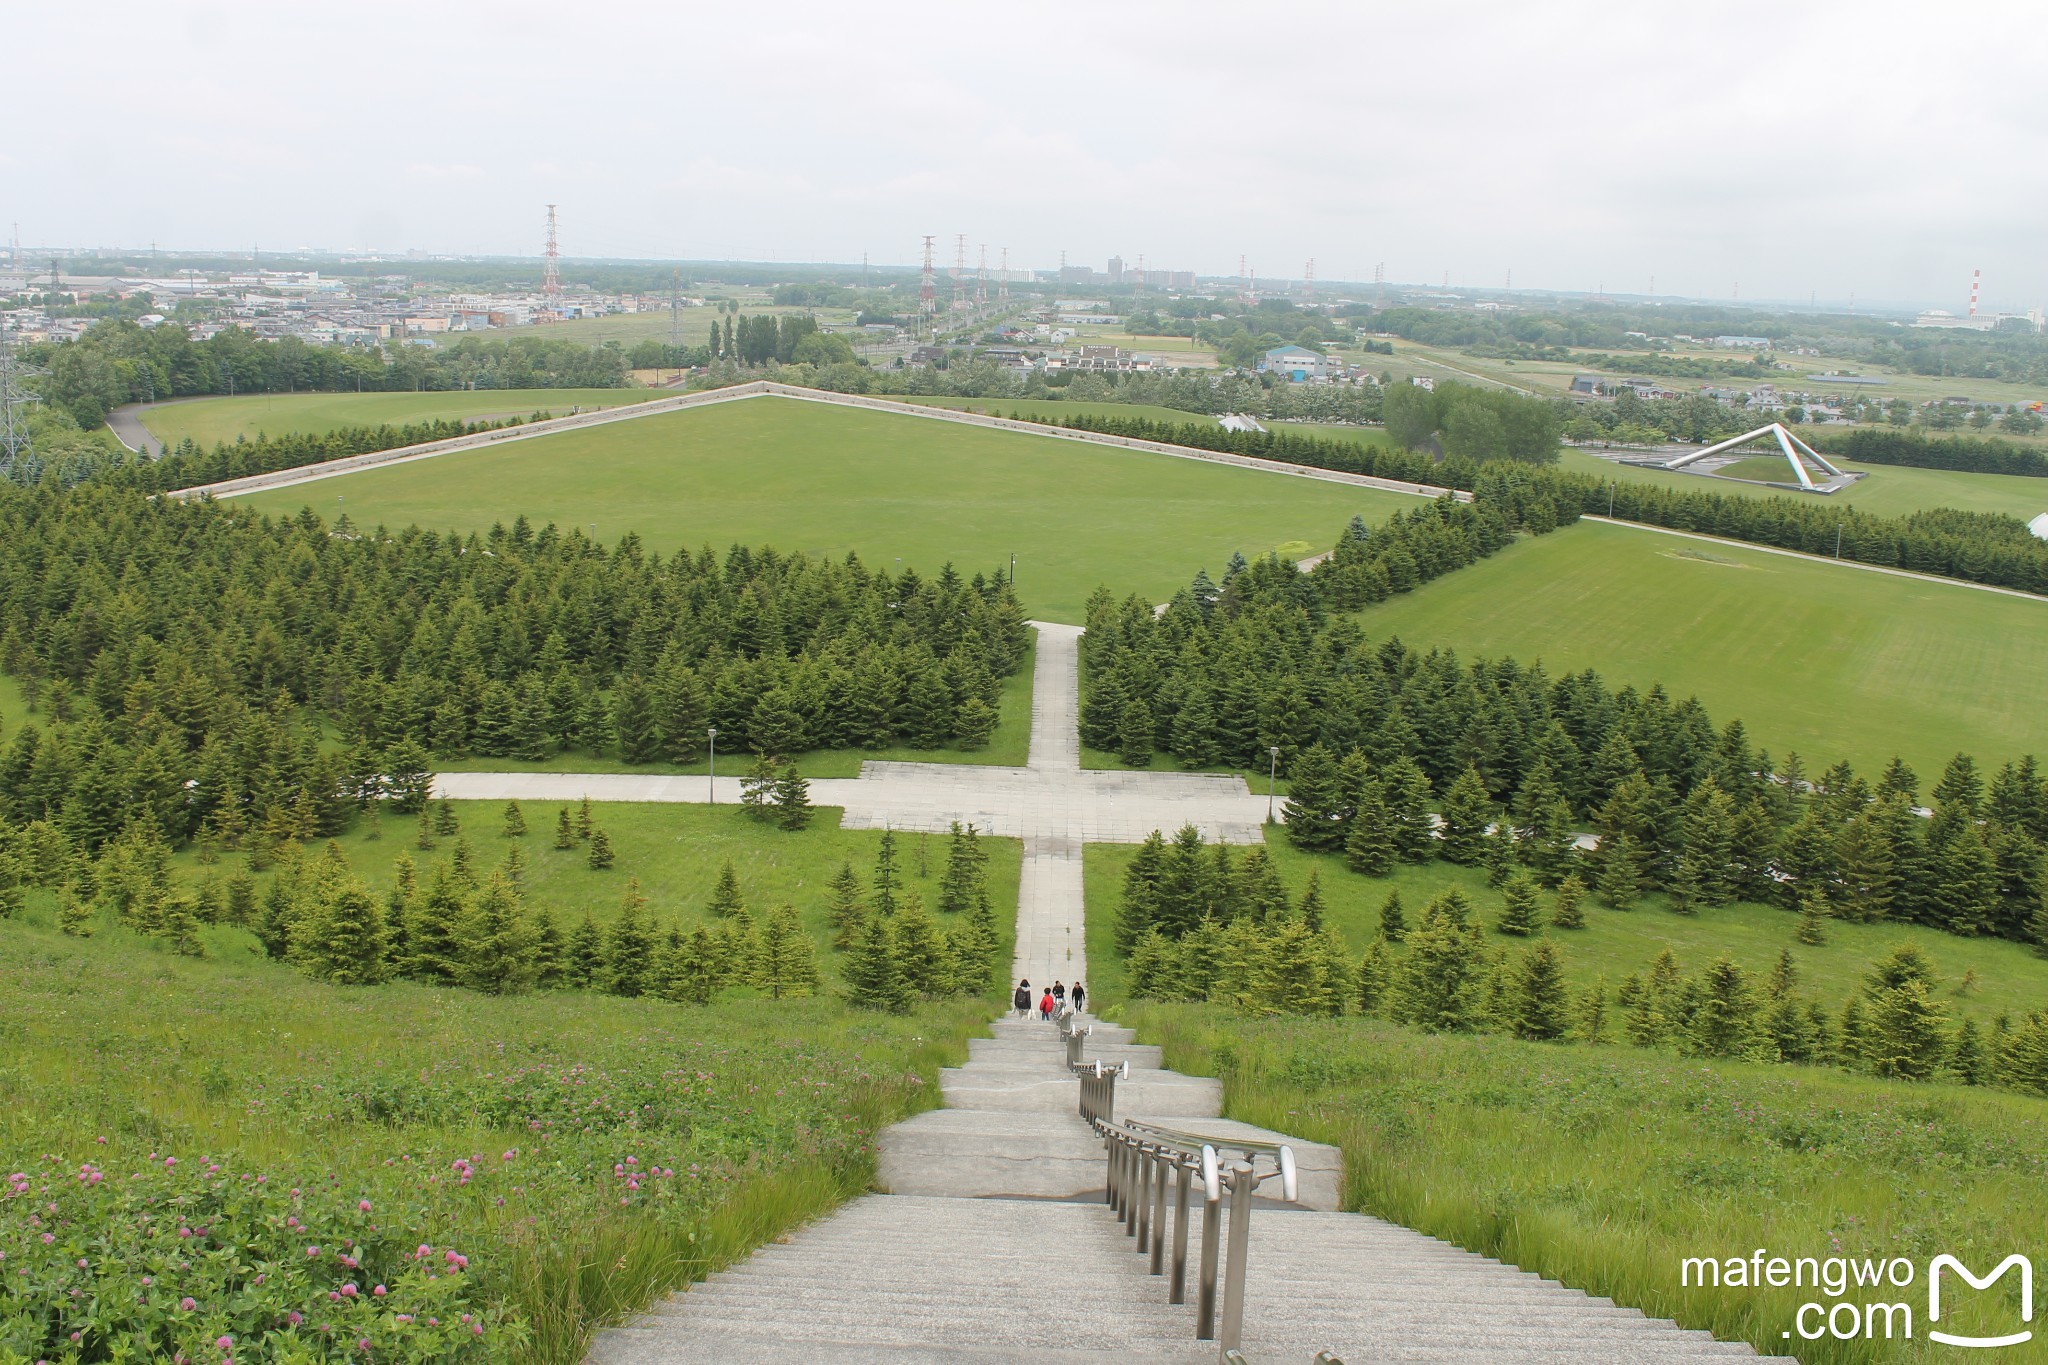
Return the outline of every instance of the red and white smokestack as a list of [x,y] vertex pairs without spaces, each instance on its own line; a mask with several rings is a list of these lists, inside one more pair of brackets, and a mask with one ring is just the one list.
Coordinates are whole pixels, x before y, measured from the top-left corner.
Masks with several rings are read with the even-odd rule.
[[1977,315],[1978,307],[1979,287],[1981,271],[1973,269],[1973,275],[1968,316],[1973,317]]

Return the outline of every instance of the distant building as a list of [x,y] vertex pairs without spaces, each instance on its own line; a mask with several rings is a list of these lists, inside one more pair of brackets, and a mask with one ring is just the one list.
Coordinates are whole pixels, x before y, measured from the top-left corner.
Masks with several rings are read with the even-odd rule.
[[1278,374],[1296,383],[1329,378],[1336,368],[1327,356],[1297,345],[1289,345],[1266,351],[1257,365],[1259,372]]
[[1411,385],[1422,389],[1433,391],[1435,384],[1434,377],[1425,375],[1415,375],[1410,378]]
[[1569,386],[1569,394],[1580,396],[1597,396],[1601,391],[1601,380],[1595,375],[1580,374],[1573,377]]
[[1925,311],[1917,316],[1912,326],[1920,328],[1983,330],[1995,330],[1998,325],[1999,317],[1991,315],[1959,316],[1945,310]]
[[1772,341],[1766,337],[1723,335],[1712,338],[1713,345],[1726,349],[1747,349],[1758,350],[1771,349]]
[[1107,263],[1107,277],[1110,283],[1117,284],[1124,282],[1125,270],[1125,264],[1120,256],[1111,256]]
[[1241,432],[1263,432],[1267,429],[1253,416],[1245,414],[1228,414],[1219,418],[1219,425],[1227,430]]

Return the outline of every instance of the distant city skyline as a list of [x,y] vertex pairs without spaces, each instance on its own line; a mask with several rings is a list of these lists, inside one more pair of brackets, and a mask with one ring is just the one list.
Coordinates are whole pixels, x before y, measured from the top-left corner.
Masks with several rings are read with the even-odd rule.
[[1454,286],[1760,302],[1966,308],[1971,271],[1983,270],[1982,309],[2015,313],[2048,301],[2048,265],[2039,249],[2048,91],[2005,62],[1994,35],[2023,30],[2031,9],[2003,2],[1932,12],[1894,4],[1722,5],[1705,15],[1594,4],[1387,6],[1312,0],[1247,36],[1242,9],[1204,3],[1050,4],[1026,14],[924,4],[784,5],[764,31],[755,12],[624,4],[586,33],[582,16],[541,4],[401,6],[386,0],[304,14],[253,3],[156,4],[109,0],[95,21],[120,40],[78,48],[76,24],[48,8],[14,16],[16,136],[0,143],[0,230],[37,245],[299,250],[538,257],[546,202],[558,202],[567,257],[914,264],[921,233],[937,234],[946,268],[956,232],[1025,270],[1109,260],[1231,278],[1242,255],[1262,279],[1371,279]]

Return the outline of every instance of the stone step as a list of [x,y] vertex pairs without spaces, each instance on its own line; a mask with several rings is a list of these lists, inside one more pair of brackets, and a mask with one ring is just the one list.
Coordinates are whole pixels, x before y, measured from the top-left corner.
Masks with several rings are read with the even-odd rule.
[[877,1185],[891,1194],[982,1198],[997,1196],[1072,1197],[1103,1190],[1108,1176],[1103,1142],[1077,1117],[1065,1113],[940,1109],[925,1112],[886,1130],[879,1139]]
[[[941,1093],[948,1107],[987,1110],[1010,1110],[1078,1113],[1079,1081],[1071,1077],[1030,1078],[1021,1076],[985,1078],[966,1068],[941,1071]],[[1220,1082],[1209,1078],[1184,1077],[1172,1072],[1137,1073],[1116,1086],[1115,1104],[1118,1114],[1154,1113],[1211,1116],[1220,1114],[1222,1095]]]

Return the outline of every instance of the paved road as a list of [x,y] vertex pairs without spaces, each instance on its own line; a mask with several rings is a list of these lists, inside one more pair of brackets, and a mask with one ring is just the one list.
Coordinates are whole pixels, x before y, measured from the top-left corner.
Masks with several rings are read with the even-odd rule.
[[123,446],[134,452],[159,456],[163,453],[164,445],[141,422],[139,414],[161,404],[129,404],[115,408],[107,414],[106,424]]

